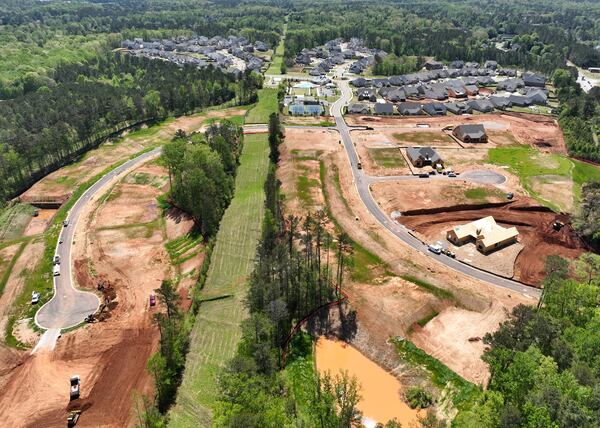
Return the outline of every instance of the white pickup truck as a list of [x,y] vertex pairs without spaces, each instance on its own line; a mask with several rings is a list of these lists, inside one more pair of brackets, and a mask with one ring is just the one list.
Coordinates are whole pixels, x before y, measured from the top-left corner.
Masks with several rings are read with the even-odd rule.
[[72,375],[70,379],[70,400],[73,400],[79,398],[80,394],[80,376],[78,375]]
[[53,276],[59,276],[60,274],[60,265],[57,264],[53,266]]

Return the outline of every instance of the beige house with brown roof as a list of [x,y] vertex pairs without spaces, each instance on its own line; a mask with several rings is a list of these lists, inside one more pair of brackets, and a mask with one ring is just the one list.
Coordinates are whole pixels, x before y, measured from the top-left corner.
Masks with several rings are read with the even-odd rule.
[[455,245],[460,246],[469,242],[474,242],[477,248],[481,253],[486,254],[512,244],[516,242],[519,234],[516,227],[505,228],[497,224],[493,217],[489,216],[464,225],[456,226],[447,232],[446,239]]

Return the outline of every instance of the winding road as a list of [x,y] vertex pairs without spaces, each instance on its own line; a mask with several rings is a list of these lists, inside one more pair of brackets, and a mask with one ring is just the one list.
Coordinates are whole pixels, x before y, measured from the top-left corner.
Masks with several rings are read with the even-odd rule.
[[84,321],[85,317],[98,309],[100,301],[95,293],[87,291],[81,291],[75,288],[72,275],[72,249],[74,241],[76,226],[85,207],[95,195],[101,193],[103,189],[111,180],[160,153],[161,147],[142,154],[126,162],[112,170],[101,178],[89,188],[85,192],[74,204],[67,216],[68,225],[62,228],[55,252],[60,258],[60,275],[54,277],[54,296],[38,310],[35,316],[35,324],[41,328],[48,330],[49,335],[45,335],[40,342],[48,341],[48,346],[52,346],[61,330],[73,327]]
[[[390,219],[379,207],[375,201],[370,191],[370,184],[374,181],[374,177],[365,175],[357,166],[359,159],[350,135],[350,129],[343,118],[343,108],[351,101],[353,94],[347,80],[335,80],[341,91],[341,97],[331,105],[331,114],[335,119],[336,127],[339,132],[349,160],[355,184],[360,197],[367,210],[387,229],[406,244],[441,263],[461,273],[484,282],[538,299],[541,295],[541,290],[476,268],[444,255],[438,255],[429,251],[427,245],[413,236],[407,228]],[[405,179],[417,179],[412,176]]]

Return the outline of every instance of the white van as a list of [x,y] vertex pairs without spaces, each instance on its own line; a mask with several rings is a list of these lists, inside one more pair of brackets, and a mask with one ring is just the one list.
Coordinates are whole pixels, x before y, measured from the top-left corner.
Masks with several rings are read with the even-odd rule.
[[60,274],[60,265],[54,265],[53,270],[53,276],[59,276]]

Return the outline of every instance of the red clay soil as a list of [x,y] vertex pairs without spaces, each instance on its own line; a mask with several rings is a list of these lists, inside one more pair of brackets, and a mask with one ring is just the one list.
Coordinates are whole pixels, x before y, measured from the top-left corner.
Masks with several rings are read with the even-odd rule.
[[[64,409],[57,409],[31,417],[27,427],[45,427],[64,426],[66,417],[69,411],[79,409],[84,411],[77,425],[91,427],[101,426],[114,427],[120,426],[130,417],[132,406],[131,398],[136,394],[148,393],[151,389],[145,366],[139,361],[147,361],[156,345],[156,333],[152,323],[149,319],[146,327],[117,331],[122,336],[118,344],[110,348],[101,355],[100,359],[102,363],[97,365],[89,377],[96,380],[91,390],[81,398],[67,403]],[[77,358],[76,343],[65,346],[67,350],[73,348],[73,352],[64,352],[61,358],[68,361]],[[64,389],[68,391],[68,377],[64,383]],[[82,382],[82,388],[87,387]],[[75,338],[71,336],[67,340]],[[88,345],[93,348],[93,344]]]
[[[588,249],[573,230],[570,220],[570,216],[566,214],[557,214],[527,198],[523,198],[510,204],[499,207],[479,206],[475,209],[467,209],[451,211],[452,207],[432,210],[428,213],[416,215],[404,215],[398,219],[404,225],[426,236],[434,235],[444,230],[448,230],[454,226],[470,222],[488,216],[493,216],[499,224],[506,227],[515,226],[519,233],[519,242],[525,246],[515,261],[515,279],[534,286],[539,286],[544,276],[544,263],[547,256],[552,255],[558,255],[572,260]],[[561,221],[566,225],[559,231],[554,230],[553,224],[556,219]]]

